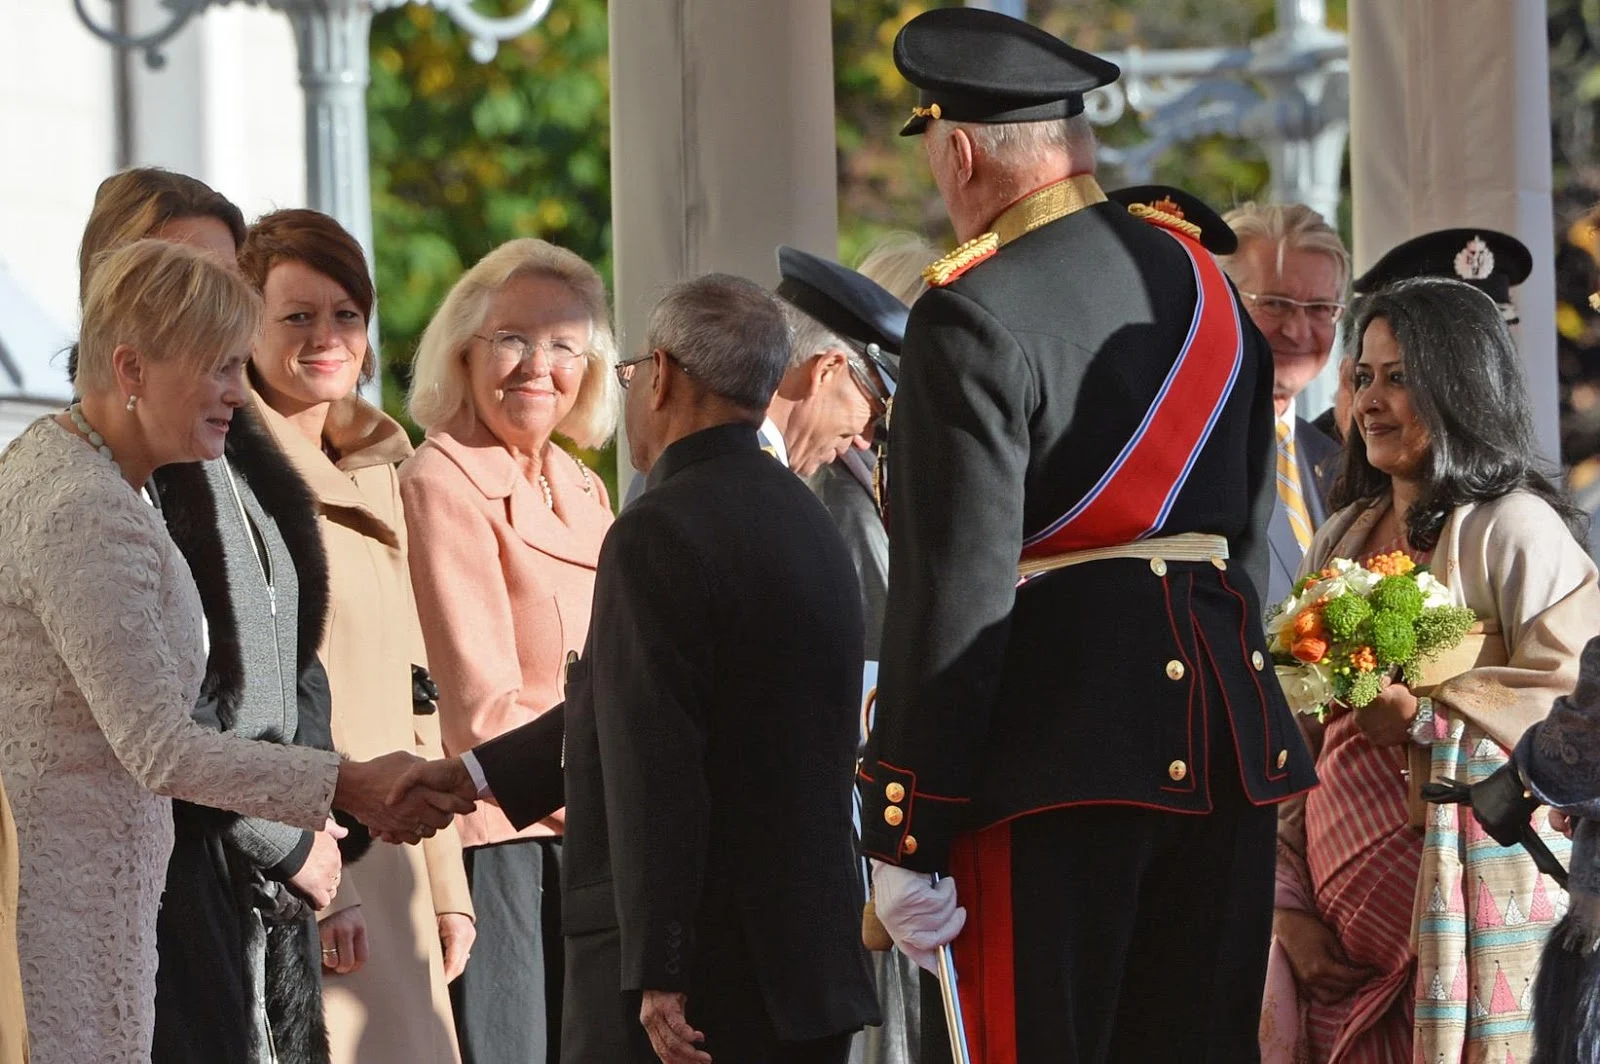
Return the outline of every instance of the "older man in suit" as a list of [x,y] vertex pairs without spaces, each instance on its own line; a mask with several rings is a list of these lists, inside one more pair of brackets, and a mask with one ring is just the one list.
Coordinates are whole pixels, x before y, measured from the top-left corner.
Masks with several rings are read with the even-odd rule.
[[563,706],[462,756],[417,770],[418,779],[466,774],[520,826],[566,804],[563,898],[567,947],[562,1059],[567,1062],[843,1064],[854,1032],[879,1017],[859,932],[861,896],[851,840],[852,781],[861,675],[862,624],[852,567],[827,513],[797,477],[762,453],[756,430],[789,357],[789,333],[779,301],[748,281],[712,274],[672,289],[650,315],[645,355],[620,364],[632,459],[650,477],[650,488],[613,524],[600,554],[591,624],[583,657],[570,659]]
[[1339,445],[1298,414],[1297,397],[1326,365],[1334,348],[1336,325],[1344,311],[1343,295],[1350,277],[1350,258],[1337,232],[1316,212],[1303,204],[1245,204],[1223,216],[1238,238],[1238,250],[1220,260],[1237,288],[1254,323],[1267,340],[1273,356],[1277,451],[1277,500],[1269,527],[1270,567],[1264,602],[1269,609],[1288,596],[1313,533],[1327,515],[1323,488],[1331,477]]

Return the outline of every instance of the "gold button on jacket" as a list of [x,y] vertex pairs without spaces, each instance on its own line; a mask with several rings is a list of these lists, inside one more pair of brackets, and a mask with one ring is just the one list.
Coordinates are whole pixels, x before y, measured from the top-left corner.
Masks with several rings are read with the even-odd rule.
[[1169,766],[1168,772],[1171,779],[1176,782],[1181,781],[1186,778],[1188,769],[1186,764],[1181,760],[1174,760]]
[[1261,671],[1264,667],[1265,661],[1263,654],[1259,651],[1252,652],[1251,660],[1253,666],[1257,671]]
[[1167,572],[1167,564],[1162,558],[1154,558],[1149,563],[1151,571],[1158,577],[1164,577]]
[[1281,770],[1286,766],[1288,758],[1287,750],[1279,750],[1276,760],[1276,767]]
[[885,808],[883,815],[885,822],[891,826],[897,826],[901,824],[904,818],[903,810],[898,806],[894,805],[890,805]]
[[1175,659],[1168,662],[1166,666],[1166,674],[1168,678],[1174,681],[1178,681],[1183,679],[1186,672],[1184,664],[1180,661]]
[[918,847],[918,843],[914,836],[907,834],[904,839],[901,848],[903,853],[907,855],[912,855],[916,853]]
[[898,803],[904,800],[905,794],[905,790],[903,785],[897,782],[892,782],[887,785],[885,789],[885,796],[890,803]]

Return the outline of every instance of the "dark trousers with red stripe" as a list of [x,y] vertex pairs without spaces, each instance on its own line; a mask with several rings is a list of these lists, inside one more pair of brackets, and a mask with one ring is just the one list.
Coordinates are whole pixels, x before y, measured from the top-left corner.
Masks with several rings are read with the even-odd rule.
[[[973,1064],[1147,1064],[1154,1061],[1239,1064],[1259,1061],[1258,1030],[1274,895],[1276,808],[1252,806],[1244,797],[1232,741],[1223,722],[1211,742],[1214,813],[1182,815],[1124,806],[1077,807],[1036,813],[961,838],[952,856],[951,871],[969,920],[956,945],[956,963]],[[949,1060],[937,979],[924,980],[924,1061]]]

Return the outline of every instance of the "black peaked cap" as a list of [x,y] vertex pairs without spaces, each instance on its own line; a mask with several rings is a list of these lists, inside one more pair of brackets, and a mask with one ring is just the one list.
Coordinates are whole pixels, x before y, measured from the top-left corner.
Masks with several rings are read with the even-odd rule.
[[1197,196],[1176,187],[1163,185],[1140,185],[1106,192],[1108,198],[1125,206],[1141,205],[1173,215],[1198,227],[1200,231],[1199,243],[1214,255],[1232,255],[1238,248],[1238,238],[1222,217]]
[[1532,257],[1528,248],[1518,239],[1502,232],[1481,228],[1451,228],[1425,233],[1397,245],[1381,257],[1368,271],[1353,282],[1354,292],[1369,294],[1402,280],[1421,277],[1437,277],[1460,280],[1477,287],[1503,306],[1510,304],[1510,289],[1524,282],[1532,271]]
[[900,132],[904,136],[922,134],[931,118],[981,123],[1027,122],[1066,118],[1083,112],[1083,93],[1116,81],[1121,72],[1117,65],[1074,47],[1029,23],[981,8],[953,7],[929,10],[910,20],[895,37],[893,59],[901,74],[920,90],[919,106]]
[[830,260],[784,245],[777,249],[780,281],[775,291],[780,298],[842,337],[865,346],[876,345],[886,354],[898,356],[903,341],[909,308],[870,278]]

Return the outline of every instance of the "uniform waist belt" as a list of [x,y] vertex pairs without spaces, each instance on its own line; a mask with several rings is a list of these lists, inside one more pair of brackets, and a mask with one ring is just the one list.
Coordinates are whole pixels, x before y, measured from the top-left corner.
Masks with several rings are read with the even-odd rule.
[[1151,538],[1128,543],[1023,559],[1018,564],[1019,578],[1025,579],[1039,574],[1089,562],[1114,559],[1138,559],[1193,562],[1224,561],[1229,557],[1228,540],[1222,536],[1199,533],[1184,533],[1172,536]]

